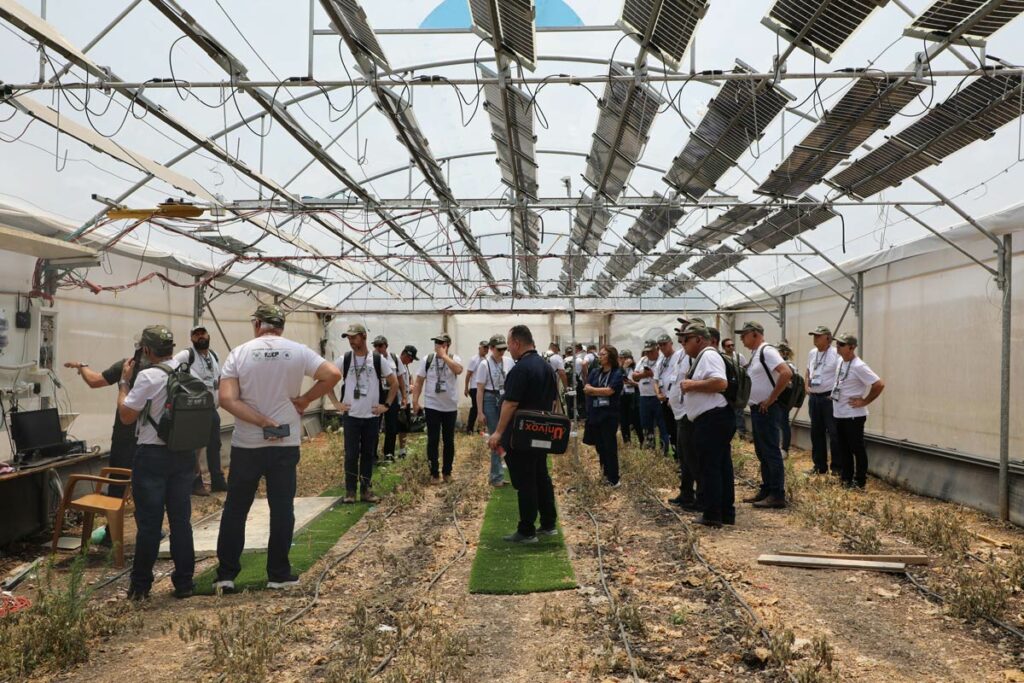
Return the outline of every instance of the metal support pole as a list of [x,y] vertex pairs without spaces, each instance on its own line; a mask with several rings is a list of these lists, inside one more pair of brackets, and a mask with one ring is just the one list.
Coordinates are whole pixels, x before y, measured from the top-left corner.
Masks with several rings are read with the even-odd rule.
[[308,76],[311,80],[313,78],[314,56],[314,33],[315,29],[314,22],[314,18],[315,0],[309,0],[309,27],[308,50]]
[[780,298],[779,314],[780,322],[781,340],[787,340],[787,298],[784,293]]
[[203,313],[204,303],[205,285],[198,284],[201,279],[199,276],[195,276],[196,287],[194,289],[194,297],[192,321],[193,328],[199,324]]
[[1002,294],[1000,383],[999,470],[999,506],[1000,520],[1009,521],[1009,483],[1008,468],[1009,464],[1011,367],[1011,348],[1012,260],[1013,256],[1012,243],[1012,234],[1005,234],[999,252],[999,265]]
[[857,272],[856,302],[857,324],[858,354],[863,358],[864,356],[864,318],[864,276],[863,272]]

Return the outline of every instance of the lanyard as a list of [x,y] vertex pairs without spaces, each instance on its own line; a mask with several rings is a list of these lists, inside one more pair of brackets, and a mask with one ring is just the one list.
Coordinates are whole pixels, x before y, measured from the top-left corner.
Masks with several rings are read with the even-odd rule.
[[[488,373],[492,390],[496,390],[500,391],[503,390],[505,381],[505,374],[503,360],[501,364],[492,363],[493,359],[489,357],[487,360],[488,368]],[[494,374],[493,369],[496,365],[500,373],[501,381],[499,386],[494,380]]]
[[362,364],[361,366],[358,361],[359,356],[353,356],[353,370],[355,374],[356,382],[359,387],[362,383],[362,376],[367,370],[369,356],[364,357]]
[[436,379],[440,381],[447,368],[447,364],[439,358],[436,358],[435,363],[435,371]]
[[[601,373],[598,379],[598,386],[603,388],[607,388],[610,381],[611,370],[606,373]],[[603,378],[603,383],[601,382]]]
[[842,361],[840,361],[840,365],[839,370],[837,373],[836,382],[836,387],[843,383],[847,378],[852,368],[852,359],[847,365],[845,374],[842,373]]
[[828,348],[825,352],[818,351],[816,356],[816,360],[813,367],[815,370],[819,369],[828,356]]

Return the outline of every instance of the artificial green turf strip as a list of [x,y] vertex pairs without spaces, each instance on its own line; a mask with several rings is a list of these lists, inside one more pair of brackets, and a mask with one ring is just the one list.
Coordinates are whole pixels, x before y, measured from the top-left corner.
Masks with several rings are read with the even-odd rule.
[[[339,501],[294,536],[289,556],[293,574],[300,575],[306,571],[336,543],[372,506],[367,503],[343,504]],[[266,572],[267,552],[243,553],[241,560],[241,571],[234,581],[236,590],[260,590],[265,588],[267,579]],[[373,477],[373,489],[375,493],[382,494],[391,491],[401,478],[386,468],[376,468]],[[216,577],[216,568],[212,568],[195,578],[195,594],[210,595],[214,593],[213,584]],[[321,497],[344,496],[345,491],[342,487],[325,490]]]
[[517,494],[510,485],[493,490],[486,508],[476,554],[470,576],[469,589],[470,593],[495,594],[521,594],[571,589],[577,587],[572,566],[569,560],[560,525],[558,535],[551,537],[540,536],[537,543],[524,545],[507,543],[502,537],[516,531],[519,516]]

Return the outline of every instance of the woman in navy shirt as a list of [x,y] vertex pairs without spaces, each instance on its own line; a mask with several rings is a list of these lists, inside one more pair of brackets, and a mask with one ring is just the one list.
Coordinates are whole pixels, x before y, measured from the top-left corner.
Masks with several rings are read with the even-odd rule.
[[596,446],[603,475],[609,484],[616,488],[619,484],[619,470],[617,440],[616,436],[620,417],[620,398],[623,390],[624,376],[619,364],[617,348],[606,344],[600,350],[598,356],[598,367],[591,369],[584,388],[586,397],[587,419],[586,430],[589,442]]

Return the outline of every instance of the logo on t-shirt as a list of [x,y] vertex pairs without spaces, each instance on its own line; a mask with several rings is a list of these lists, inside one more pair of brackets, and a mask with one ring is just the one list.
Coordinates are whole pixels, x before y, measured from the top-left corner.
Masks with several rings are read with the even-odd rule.
[[291,357],[291,352],[287,350],[265,350],[256,350],[252,351],[252,360],[259,362],[268,361],[289,360]]

